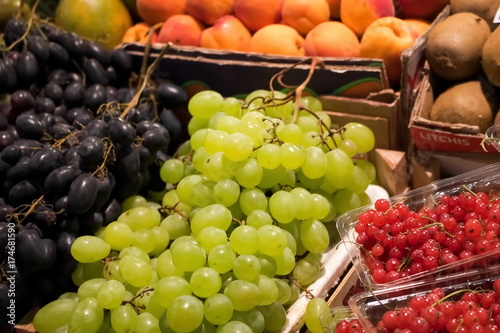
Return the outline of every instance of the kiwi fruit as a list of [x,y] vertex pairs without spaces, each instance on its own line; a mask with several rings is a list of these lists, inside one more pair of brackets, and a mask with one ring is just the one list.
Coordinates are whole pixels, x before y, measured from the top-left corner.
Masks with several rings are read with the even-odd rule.
[[492,32],[490,36],[485,43],[483,47],[482,54],[482,67],[485,75],[488,79],[490,83],[497,87],[500,87],[500,29],[497,29]]
[[452,15],[457,13],[464,12],[470,12],[475,14],[479,16],[485,20],[489,25],[492,32],[499,25],[494,23],[493,23],[496,12],[500,6],[500,0],[450,0],[450,11]]
[[498,109],[499,102],[499,98],[492,87],[478,80],[473,80],[457,84],[450,87],[437,97],[431,109],[429,120],[455,124],[464,124],[472,126],[478,126],[480,131],[484,133],[493,123],[493,119]]
[[490,28],[484,19],[473,13],[465,12],[461,12],[447,17],[443,20],[437,23],[429,32],[425,47],[425,56],[433,73],[442,78],[453,81],[468,79],[475,75],[479,74],[481,70],[481,61],[483,45],[491,34]]

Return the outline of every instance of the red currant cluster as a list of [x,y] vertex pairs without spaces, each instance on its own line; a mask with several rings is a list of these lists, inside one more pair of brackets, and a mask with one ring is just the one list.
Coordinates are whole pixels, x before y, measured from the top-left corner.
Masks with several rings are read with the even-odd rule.
[[362,246],[362,254],[375,283],[382,284],[398,280],[407,276],[435,269],[443,265],[457,262],[494,249],[500,249],[500,197],[497,193],[473,192],[466,190],[457,195],[442,195],[432,207],[426,206],[416,210],[411,210],[407,204],[401,202],[391,205],[387,199],[378,199],[374,204],[374,208],[359,214],[355,227],[357,233],[356,242]]
[[335,333],[365,333],[366,331],[362,326],[358,319],[354,318],[352,319],[345,319],[341,320],[336,324],[335,329]]
[[461,289],[445,295],[444,289],[435,288],[429,294],[411,297],[408,306],[385,312],[377,325],[377,331],[381,333],[425,333],[429,332],[438,333],[489,333],[500,332],[500,278],[493,282],[490,290],[486,290],[484,285],[481,290]]

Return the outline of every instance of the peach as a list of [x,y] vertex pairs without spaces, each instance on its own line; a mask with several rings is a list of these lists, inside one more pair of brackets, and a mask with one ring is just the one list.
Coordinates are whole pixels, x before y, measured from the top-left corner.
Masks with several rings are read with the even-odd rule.
[[397,13],[398,17],[405,18],[415,18],[431,20],[432,21],[444,8],[448,3],[449,5],[450,0],[399,0],[396,5]]
[[296,56],[305,56],[304,45],[304,38],[293,28],[284,24],[271,24],[260,29],[254,33],[251,40],[250,51],[267,54],[287,55]]
[[281,13],[282,19],[282,23],[290,26],[296,29],[301,35],[305,36],[313,28],[320,23],[328,21],[330,17],[330,12],[328,3],[324,0],[285,0],[282,7]]
[[[151,27],[148,23],[144,22],[138,22],[127,30],[124,35],[122,39],[122,43],[147,43],[149,39],[149,35],[148,34]],[[158,38],[158,32],[154,31],[152,36],[151,43],[157,42]]]
[[395,16],[395,9],[393,0],[341,0],[340,15],[341,21],[349,27],[360,37],[361,37],[368,26],[376,20],[383,17]]
[[360,55],[361,57],[382,59],[386,68],[387,74],[391,85],[397,85],[400,81],[402,72],[401,53],[403,50],[413,45],[419,34],[412,28],[412,26],[401,19],[394,17],[385,17],[377,20],[370,25],[366,30],[360,42]]
[[178,14],[183,14],[185,10],[186,6],[186,0],[137,0],[136,3],[137,11],[141,18],[146,22],[151,25],[152,25],[166,21],[170,16]]
[[340,18],[340,8],[341,0],[326,0],[329,6],[330,12],[330,19],[333,20],[339,20]]
[[321,23],[312,29],[306,36],[304,46],[306,56],[333,57],[359,57],[360,53],[360,43],[358,38],[352,30],[343,23],[336,21],[329,21]]
[[179,14],[169,17],[163,24],[158,36],[158,42],[163,43],[168,43],[170,42],[177,45],[192,46],[199,46],[200,41],[200,37],[204,27],[200,22],[191,16],[186,14]]
[[252,36],[250,32],[238,18],[232,15],[227,15],[218,19],[213,26],[207,28],[201,33],[200,46],[208,48],[233,50],[247,52],[250,50],[250,44]]
[[409,23],[418,34],[420,36],[430,28],[431,22],[428,21],[423,19],[402,19],[406,22]]
[[216,20],[226,15],[232,14],[233,10],[233,6],[234,0],[186,0],[186,13],[191,15],[200,21],[207,25],[213,25]]
[[240,19],[251,32],[254,32],[267,25],[281,22],[281,11],[284,0],[234,0],[234,15]]

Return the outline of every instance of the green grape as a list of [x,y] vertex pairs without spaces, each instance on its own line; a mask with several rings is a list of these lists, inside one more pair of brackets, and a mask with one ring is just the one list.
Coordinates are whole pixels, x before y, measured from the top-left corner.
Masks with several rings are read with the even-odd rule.
[[257,302],[258,305],[268,305],[277,301],[278,297],[278,288],[276,284],[272,278],[265,275],[260,274],[253,282],[257,285],[260,291],[259,296]]
[[277,267],[275,260],[270,256],[263,254],[258,253],[260,254],[256,254],[256,255],[260,262],[261,266],[260,274],[265,275],[269,277],[273,277],[276,275]]
[[78,300],[72,299],[60,298],[52,301],[43,306],[38,310],[33,319],[33,325],[37,332],[42,333],[51,333],[55,331],[59,328],[68,324],[70,320],[72,314],[74,310],[78,303]]
[[65,292],[60,295],[59,295],[58,299],[69,299],[73,300],[78,301],[79,299],[77,292],[76,292],[69,291]]
[[246,104],[253,103],[260,106],[264,104],[265,98],[269,97],[270,91],[268,90],[262,89],[258,89],[251,92],[245,97],[244,101]]
[[166,276],[157,281],[155,287],[155,295],[157,295],[159,304],[164,307],[169,308],[173,302],[176,298],[185,295],[191,295],[192,293],[190,284],[187,280],[182,277],[178,276]]
[[158,319],[166,312],[167,308],[168,307],[165,307],[160,304],[161,300],[159,295],[155,292],[153,290],[153,292],[143,312],[147,312],[152,314],[152,315]]
[[313,116],[309,113],[308,112],[304,113],[303,114],[301,110],[297,119],[296,123],[302,131],[303,133],[307,132],[314,133],[318,134],[319,130],[319,122],[317,118]]
[[191,227],[192,233],[196,235],[200,230],[206,227],[211,226],[217,227],[225,231],[228,229],[231,224],[232,220],[232,215],[228,208],[220,204],[214,204],[201,208],[191,219]]
[[353,192],[358,194],[363,193],[366,191],[370,183],[369,177],[363,168],[360,167],[356,165],[354,165],[353,176],[353,180],[351,184],[347,187],[347,189]]
[[352,158],[353,157],[357,154],[358,149],[356,143],[350,139],[344,138],[340,143],[338,146],[338,148],[344,151],[348,156]]
[[[176,193],[179,200],[186,205],[190,206],[192,205],[193,189],[195,184],[202,181],[203,177],[200,175],[190,175],[185,177],[177,184]],[[163,206],[166,206],[163,202]],[[167,194],[171,192],[170,190]]]
[[284,173],[282,177],[277,185],[274,190],[275,191],[288,187],[292,188],[296,187],[296,183],[295,170],[285,169]]
[[302,99],[302,103],[303,107],[309,110],[314,112],[323,111],[323,106],[321,102],[317,97],[309,95],[310,96],[303,96]]
[[301,169],[305,176],[311,179],[316,179],[320,178],[324,176],[327,170],[327,158],[325,154],[322,149],[316,146],[312,146],[305,149],[305,158],[304,162],[301,167]]
[[325,317],[325,313],[330,313],[330,308],[326,300],[322,298],[316,297],[308,301],[304,315],[304,320],[307,327],[312,333],[323,333],[325,330],[325,328],[331,327],[327,322],[326,326],[320,319]]
[[125,248],[119,252],[118,258],[122,258],[126,256],[131,256],[136,257],[142,260],[147,263],[151,262],[150,261],[150,258],[148,254],[142,249],[138,247],[134,246],[132,246]]
[[264,189],[269,189],[277,185],[282,181],[285,176],[287,169],[282,165],[280,165],[274,169],[263,169],[263,173],[261,181],[258,186],[259,188]]
[[200,129],[193,133],[190,137],[190,147],[191,149],[196,151],[203,147],[205,138],[208,132],[212,130],[213,129],[204,128]]
[[108,256],[111,250],[111,246],[101,239],[95,236],[85,235],[86,236],[81,236],[75,239],[72,245],[70,250],[73,258],[79,262],[84,263],[90,263],[98,261]]
[[208,124],[208,128],[213,129],[217,129],[217,123],[218,123],[220,118],[228,116],[223,112],[221,110],[210,117]]
[[78,289],[77,293],[79,300],[91,297],[95,298],[98,292],[98,291],[104,282],[106,282],[106,279],[102,278],[94,278],[86,281],[81,284]]
[[311,198],[311,193],[307,190],[303,188],[299,187],[294,187],[290,192],[295,198],[298,208],[295,217],[300,220],[305,219],[311,217],[313,206],[313,202]]
[[155,249],[155,238],[153,232],[149,229],[144,229],[140,230],[136,230],[133,234],[134,238],[132,245],[140,248],[144,250],[145,252],[150,253]]
[[289,231],[285,230],[284,231],[287,237],[287,245],[292,251],[295,255],[297,252],[297,241],[296,239]]
[[265,169],[274,169],[281,165],[280,146],[273,144],[263,144],[257,151],[256,159],[259,164]]
[[175,184],[179,182],[184,176],[185,165],[183,161],[174,158],[170,158],[161,165],[159,173],[162,181],[166,183]]
[[329,234],[327,229],[325,225],[320,221],[316,219],[311,219],[302,220],[300,227],[300,238],[302,243],[307,250],[312,253],[320,253],[324,252],[327,248],[329,244]]
[[[204,146],[199,148],[193,152],[191,160],[192,164],[197,172],[203,172],[205,164],[212,154],[208,153]],[[179,181],[179,183],[182,179],[182,177]]]
[[167,229],[161,226],[155,226],[150,229],[151,233],[152,232],[154,239],[154,248],[152,252],[152,254],[158,254],[164,251],[167,247],[170,241],[170,237],[169,233]]
[[201,298],[206,298],[216,294],[220,290],[222,283],[219,273],[212,268],[208,267],[201,267],[194,271],[191,276],[189,281],[193,294]]
[[223,99],[222,107],[222,111],[226,113],[228,115],[236,116],[240,115],[242,102],[236,98],[234,97],[227,97]]
[[204,302],[204,316],[207,321],[215,325],[222,325],[226,323],[230,320],[232,316],[234,311],[233,306],[230,299],[226,295],[219,293],[217,293],[207,298]]
[[278,278],[273,277],[273,279],[277,287],[278,291],[278,295],[276,299],[277,302],[283,305],[287,303],[291,296],[291,289],[289,285],[285,280]]
[[74,307],[73,312],[70,317],[68,324],[68,328],[69,332],[83,332],[88,333],[97,332],[101,326],[103,322],[104,317],[104,313],[103,309],[95,298],[86,298],[79,301],[77,305]]
[[301,203],[298,202],[293,194],[287,191],[283,190],[279,190],[272,194],[269,200],[269,210],[272,217],[276,220],[281,223],[289,223],[295,219],[298,211],[298,207]]
[[312,206],[313,204],[312,211],[312,216],[310,217],[321,220],[326,217],[329,213],[330,209],[330,205],[328,201],[323,195],[316,193],[312,193],[311,196]]
[[264,141],[264,137],[265,131],[262,126],[252,122],[245,122],[241,121],[237,130],[237,131],[246,135],[252,140],[253,146],[255,148],[261,147]]
[[240,188],[239,184],[235,181],[231,179],[224,179],[219,181],[214,185],[213,192],[214,201],[227,207],[231,206],[237,202],[240,194]]
[[360,207],[363,206],[371,205],[372,203],[372,201],[369,195],[365,192],[363,193],[358,194],[360,201]]
[[235,321],[239,322],[244,323],[250,327],[254,333],[263,333],[265,326],[265,320],[263,315],[256,307],[247,311],[234,311],[230,321]]
[[246,225],[238,225],[231,233],[229,239],[231,247],[235,250],[236,253],[243,255],[249,255],[253,254],[257,252],[259,248],[259,235],[258,231],[254,227]]
[[286,247],[283,252],[277,255],[272,256],[276,264],[276,275],[286,275],[292,272],[295,265],[295,256],[293,252],[290,248]]
[[84,271],[83,266],[88,264],[85,264],[78,262],[74,271],[72,272],[71,277],[72,281],[76,286],[80,286],[82,284],[87,280],[84,276],[83,271]]
[[175,214],[170,215],[163,219],[160,226],[168,231],[169,237],[173,240],[185,235],[190,235],[191,231],[189,224],[186,218],[178,213],[173,213]]
[[276,135],[280,141],[288,143],[297,144],[299,144],[302,140],[303,132],[300,126],[296,124],[290,123],[276,130]]
[[253,330],[249,326],[244,323],[237,321],[230,321],[220,326],[216,329],[216,333],[253,333]]
[[[328,203],[330,208],[326,217],[325,217],[320,220],[324,223],[326,223],[334,221],[338,215],[338,211],[333,199],[333,195],[337,192],[333,192],[333,194],[330,194],[321,191],[321,195],[326,199]],[[344,190],[339,190],[342,191]]]
[[354,164],[350,157],[342,150],[337,148],[326,153],[327,161],[327,170],[324,176],[327,181],[337,189],[342,189],[348,187],[351,183],[353,178],[354,170]]
[[95,297],[101,306],[105,309],[112,309],[116,308],[120,306],[125,296],[126,289],[122,283],[118,281],[114,280],[106,280],[99,288]]
[[112,250],[120,251],[126,247],[130,246],[132,244],[134,237],[134,233],[127,224],[120,222],[114,221],[107,225],[105,231],[103,235],[103,240],[110,245]]
[[284,304],[284,306],[288,306],[292,305],[298,300],[301,295],[302,291],[298,285],[294,283],[290,283],[289,285],[290,289],[290,297],[288,301]]
[[198,244],[190,242],[182,242],[175,246],[176,247],[171,246],[171,252],[172,260],[175,266],[181,270],[188,272],[192,272],[199,268],[204,266],[206,261],[206,251]]
[[119,269],[119,260],[113,260],[109,261],[105,269],[107,269],[107,273],[109,276],[109,278],[120,282],[123,283],[125,282],[124,278],[121,275]]
[[230,134],[230,133],[234,133],[239,127],[241,123],[240,119],[234,116],[228,115],[226,114],[218,119],[216,124],[215,129],[223,131]]
[[222,152],[218,152],[211,155],[209,159],[207,159],[203,167],[202,171],[204,176],[210,180],[216,182],[226,179],[232,178],[236,173],[239,167],[239,163],[234,161],[229,160]]
[[[243,221],[245,217],[245,215],[242,210],[239,204],[239,202],[238,202],[233,205],[227,208],[230,210],[233,220],[234,221]],[[237,225],[234,223],[228,228],[227,233],[230,234],[231,230]]]
[[355,160],[355,165],[356,165],[364,170],[368,177],[369,181],[369,183],[372,183],[376,181],[377,173],[375,165],[371,162],[367,160],[357,159],[359,160]]
[[132,208],[137,207],[142,207],[146,206],[147,202],[146,198],[140,195],[134,195],[129,197],[122,202],[122,211],[126,211]]
[[265,194],[261,189],[257,188],[245,188],[240,194],[239,199],[239,203],[242,210],[245,215],[249,215],[252,211],[257,210],[261,210],[266,211],[268,204],[268,200]]
[[[187,216],[191,213],[192,207],[189,205],[182,202],[179,198],[178,194],[177,189],[171,189],[165,193],[161,201],[161,206],[165,208],[170,212],[176,212],[184,214]],[[188,177],[194,176],[195,175],[188,175],[182,179],[184,180]],[[200,182],[203,178],[198,175],[200,178]],[[186,184],[183,185],[186,187]],[[192,188],[188,189],[191,190]],[[194,182],[195,183],[198,181]]]
[[304,131],[302,137],[300,144],[306,148],[308,147],[315,146],[320,147],[322,143],[321,135],[314,131]]
[[203,307],[203,303],[196,297],[189,295],[184,295],[176,298],[169,307],[166,314],[166,318],[169,325],[174,331],[181,332],[190,332],[196,329],[202,324],[204,316]]
[[247,160],[241,162],[239,167],[235,175],[235,179],[240,185],[244,187],[249,188],[257,186],[260,182],[263,174],[263,170],[262,166],[258,163],[256,159],[252,158],[248,158]]
[[328,114],[323,111],[315,111],[315,115],[320,119],[321,119],[323,125],[323,129],[330,129],[332,126],[331,118],[329,114]]
[[211,90],[205,90],[195,94],[195,95],[191,97],[188,103],[188,111],[193,117],[197,117],[201,119],[209,119],[213,115],[221,110],[223,103],[224,99],[221,94],[215,91]]
[[272,91],[265,97],[268,97],[267,100],[272,99],[270,102],[266,102],[265,107],[266,116],[273,117],[282,119],[286,119],[290,118],[294,110],[294,102],[290,100],[289,102],[283,103],[287,95],[283,92],[279,91]]
[[315,260],[310,259],[306,257],[298,260],[296,264],[292,273],[293,278],[298,282],[301,286],[306,287],[316,281],[320,275],[321,271],[320,262]]
[[188,139],[186,140],[185,140],[179,144],[174,154],[175,156],[179,156],[180,159],[184,159],[189,154],[192,149],[191,147],[191,143],[189,139]]
[[346,189],[342,190],[339,190],[334,193],[333,198],[333,204],[336,208],[339,215],[343,214],[351,210],[361,207],[361,201],[358,194]]
[[181,270],[176,267],[173,263],[170,249],[166,249],[163,253],[162,252],[158,258],[156,270],[158,274],[161,278],[169,276],[177,276],[181,277],[184,276],[184,271]]
[[285,168],[290,170],[294,170],[302,166],[305,160],[305,154],[303,149],[297,145],[290,143],[283,143],[280,147],[280,155],[281,163]]
[[161,216],[157,209],[149,207],[134,207],[124,212],[118,217],[117,222],[121,222],[126,224],[134,231],[142,229],[147,229],[160,224],[161,220]]
[[102,261],[97,261],[95,262],[82,264],[82,272],[84,280],[89,280],[95,278],[101,278],[105,277],[103,274],[104,266],[104,262]]
[[194,206],[202,207],[210,205],[215,203],[213,196],[213,189],[216,183],[212,181],[208,180],[204,180],[194,185],[193,190],[194,197],[192,198]]
[[205,137],[204,144],[203,146],[205,149],[209,154],[213,154],[217,152],[223,152],[224,150],[225,143],[228,139],[229,141],[230,136],[229,134],[223,131],[219,130],[212,130],[208,131]]
[[349,122],[343,126],[345,130],[343,133],[343,138],[352,140],[356,145],[359,153],[366,153],[373,149],[375,145],[375,137],[371,129],[367,126],[363,124],[355,122]]
[[281,331],[285,324],[287,319],[285,310],[282,304],[277,302],[271,303],[273,304],[262,306],[258,306],[258,310],[263,314],[265,321],[265,330],[271,332],[276,332]]
[[135,331],[135,333],[161,333],[158,320],[155,316],[148,312],[144,312],[137,315],[137,323]]
[[227,136],[224,141],[223,149],[224,155],[230,160],[238,162],[246,159],[252,154],[253,150],[253,143],[250,137],[243,133],[236,132]]
[[240,280],[233,280],[227,284],[225,288],[223,293],[230,299],[233,305],[234,310],[241,311],[247,311],[255,307],[257,304],[260,292],[258,287],[253,283],[248,281]]
[[194,244],[199,245],[199,243],[195,237],[194,235],[184,235],[186,236],[182,236],[175,240],[171,243],[169,249],[171,250],[179,244],[185,242],[189,242]]
[[208,259],[207,259],[209,267],[213,268],[220,274],[226,273],[232,269],[234,261],[236,257],[236,253],[228,243],[224,244],[221,244],[214,247],[209,251],[208,255]]
[[137,326],[137,314],[131,304],[125,304],[111,310],[111,324],[113,329],[118,333],[129,333],[133,332]]
[[296,177],[296,182],[297,186],[300,186],[305,188],[309,190],[315,190],[319,188],[323,182],[323,178],[312,179],[308,177],[303,173],[302,169],[298,169],[295,171]]
[[273,256],[281,254],[287,246],[288,239],[284,231],[280,227],[273,225],[265,225],[258,229],[259,237],[259,250],[261,253]]
[[196,240],[198,241],[200,246],[208,253],[212,248],[218,245],[227,243],[227,235],[225,231],[219,228],[215,227],[207,227],[200,230],[196,236]]
[[130,255],[122,256],[119,262],[120,273],[126,282],[135,287],[142,287],[148,284],[151,280],[153,276],[153,271],[151,267],[148,262],[146,262],[140,258]]
[[248,122],[253,123],[263,128],[265,128],[264,123],[264,119],[266,118],[264,114],[258,111],[250,111],[246,110],[244,114],[242,114],[240,118],[242,122]]
[[207,118],[191,117],[191,119],[190,119],[187,127],[188,133],[191,136],[199,130],[207,128],[209,119]]
[[233,272],[236,278],[240,280],[250,281],[255,280],[258,276],[260,272],[261,268],[260,260],[254,255],[241,255],[237,256],[233,264]]
[[247,225],[256,229],[258,229],[262,226],[264,225],[268,225],[272,224],[272,218],[270,214],[266,211],[261,209],[254,209],[247,215],[246,222]]

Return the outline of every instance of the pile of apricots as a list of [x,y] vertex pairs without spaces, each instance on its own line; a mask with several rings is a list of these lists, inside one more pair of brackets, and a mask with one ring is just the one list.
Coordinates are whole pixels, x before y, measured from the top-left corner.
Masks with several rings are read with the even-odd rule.
[[398,83],[401,75],[401,65],[400,54],[402,50],[412,45],[419,35],[428,29],[432,21],[450,1],[448,0],[136,0],[137,11],[142,21],[137,23],[124,34],[123,42],[145,42],[148,29],[156,25],[153,42],[206,48],[291,56],[343,57],[348,58],[359,57],[383,59],[390,83]]

